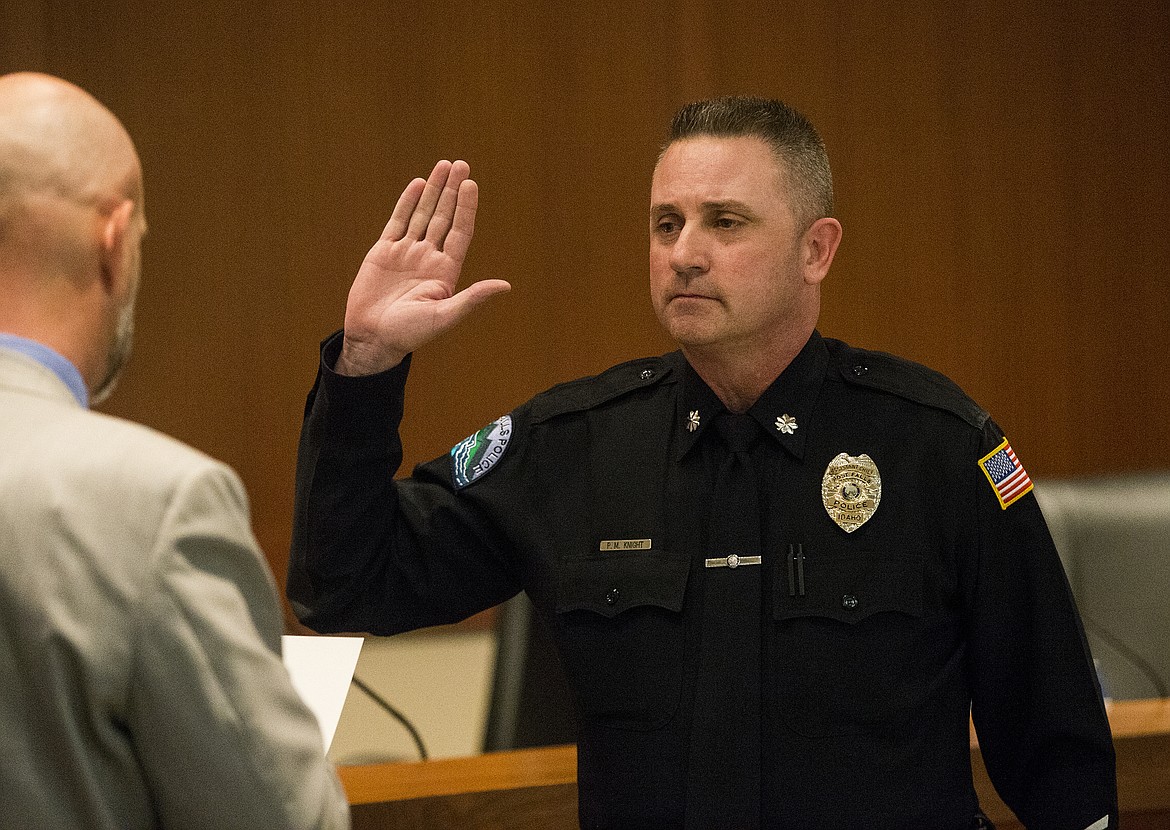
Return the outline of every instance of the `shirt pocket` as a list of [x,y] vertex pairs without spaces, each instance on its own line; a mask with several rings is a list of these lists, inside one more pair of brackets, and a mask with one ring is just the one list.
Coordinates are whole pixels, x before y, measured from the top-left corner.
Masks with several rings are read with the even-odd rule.
[[813,738],[867,731],[875,724],[897,722],[919,703],[923,695],[923,679],[915,669],[915,657],[925,647],[927,634],[924,618],[925,556],[911,552],[879,553],[870,550],[832,549],[808,553],[791,581],[787,562],[775,572],[772,612],[771,660],[777,713],[796,732]]
[[635,552],[563,557],[557,576],[557,636],[566,674],[574,690],[582,717],[620,728],[647,731],[668,723],[677,710],[681,696],[684,632],[683,610],[689,567],[688,559],[663,552]]

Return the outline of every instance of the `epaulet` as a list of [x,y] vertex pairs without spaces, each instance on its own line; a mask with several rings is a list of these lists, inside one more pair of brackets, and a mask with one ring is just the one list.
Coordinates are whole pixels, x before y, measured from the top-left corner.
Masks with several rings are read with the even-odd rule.
[[559,384],[539,394],[529,402],[533,422],[543,421],[564,414],[591,409],[639,390],[653,386],[676,374],[677,361],[671,359],[673,355],[666,355],[631,360],[612,367],[599,374]]
[[956,384],[944,375],[921,364],[887,353],[856,348],[839,341],[825,338],[829,350],[832,367],[847,383],[884,391],[921,405],[943,410],[954,414],[975,428],[982,428],[989,415]]

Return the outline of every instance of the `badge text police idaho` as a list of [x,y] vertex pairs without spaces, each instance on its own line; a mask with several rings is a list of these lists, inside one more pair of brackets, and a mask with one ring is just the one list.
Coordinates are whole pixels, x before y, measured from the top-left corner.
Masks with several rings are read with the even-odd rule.
[[502,456],[512,436],[512,419],[510,415],[505,415],[471,435],[453,447],[450,451],[452,462],[452,477],[457,488],[462,489],[489,472]]

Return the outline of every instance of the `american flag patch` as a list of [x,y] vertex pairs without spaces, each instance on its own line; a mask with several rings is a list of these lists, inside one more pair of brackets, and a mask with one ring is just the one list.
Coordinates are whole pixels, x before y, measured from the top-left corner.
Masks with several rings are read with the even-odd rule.
[[1033,489],[1033,484],[1005,437],[999,446],[979,461],[980,466],[992,486],[1003,510]]

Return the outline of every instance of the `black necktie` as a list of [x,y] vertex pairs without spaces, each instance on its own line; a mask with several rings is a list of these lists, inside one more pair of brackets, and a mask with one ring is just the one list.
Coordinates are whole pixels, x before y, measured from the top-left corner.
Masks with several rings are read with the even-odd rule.
[[710,523],[710,543],[702,574],[703,601],[699,671],[696,684],[688,776],[686,830],[751,830],[760,826],[760,706],[762,567],[760,502],[748,450],[762,431],[750,415],[723,413],[713,424],[726,445],[726,453],[717,471]]

